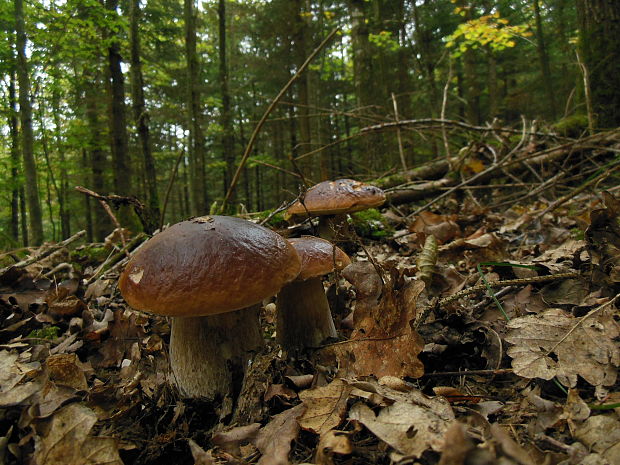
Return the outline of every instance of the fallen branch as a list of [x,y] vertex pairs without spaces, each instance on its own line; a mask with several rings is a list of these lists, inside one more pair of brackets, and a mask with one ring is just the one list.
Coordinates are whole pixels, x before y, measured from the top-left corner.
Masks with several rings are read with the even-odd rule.
[[29,258],[4,268],[0,269],[0,276],[10,269],[22,268],[37,262],[68,245],[74,242],[86,234],[86,230],[82,230],[70,237],[56,244],[51,245],[44,251]]

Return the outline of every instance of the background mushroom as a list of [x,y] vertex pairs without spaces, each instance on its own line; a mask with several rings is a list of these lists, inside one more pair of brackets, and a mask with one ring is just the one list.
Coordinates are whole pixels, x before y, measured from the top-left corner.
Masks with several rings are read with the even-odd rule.
[[336,270],[341,270],[351,262],[349,257],[339,248],[325,240],[310,236],[288,240],[297,251],[301,259],[301,270],[297,279],[283,286],[278,294],[276,302],[277,311],[276,332],[277,340],[283,348],[290,353],[294,353],[305,348],[318,346],[327,338],[337,336],[329,305],[322,282],[322,276]]
[[265,298],[276,294],[283,285],[296,277],[300,269],[300,260],[294,248],[282,237],[268,229],[238,218],[219,216],[209,216],[196,218],[176,224],[156,235],[131,258],[119,280],[120,290],[127,303],[134,308],[172,317],[170,344],[170,362],[175,381],[182,395],[190,397],[213,397],[230,393],[241,384],[245,367],[252,351],[259,349],[263,342],[258,316],[260,302]]
[[337,239],[339,230],[347,225],[346,214],[382,205],[386,199],[385,193],[380,188],[350,179],[340,179],[332,181],[325,181],[315,185],[306,191],[302,199],[294,203],[287,211],[288,216],[314,217],[319,216],[319,236],[326,239],[333,240]]

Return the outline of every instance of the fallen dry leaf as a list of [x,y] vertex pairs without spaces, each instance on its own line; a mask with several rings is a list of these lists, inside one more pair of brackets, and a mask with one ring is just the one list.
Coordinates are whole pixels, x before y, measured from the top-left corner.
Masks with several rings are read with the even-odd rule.
[[118,448],[115,439],[111,438],[88,436],[97,419],[95,413],[84,405],[78,404],[71,404],[62,408],[49,420],[40,423],[37,429],[40,435],[35,438],[35,458],[37,465],[87,465],[92,464],[123,465],[118,453]]
[[502,427],[497,424],[492,424],[490,430],[494,439],[500,446],[503,453],[515,461],[520,465],[535,465],[535,463],[526,451],[506,433]]
[[517,375],[528,378],[540,378],[549,380],[556,376],[561,383],[571,388],[576,385],[578,375],[594,386],[609,386],[615,383],[617,376],[617,368],[620,364],[620,350],[615,340],[620,334],[620,327],[609,312],[604,310],[584,320],[577,326],[579,319],[560,309],[552,309],[540,314],[513,319],[508,324],[510,330],[505,340],[514,345],[507,352],[513,359],[512,364],[514,371]]
[[386,280],[382,287],[376,287],[382,281],[371,263],[351,264],[343,272],[343,276],[352,283],[358,292],[358,296],[354,315],[354,330],[349,341],[329,346],[323,351],[324,355],[332,354],[338,360],[339,376],[344,377],[374,376],[378,378],[385,376],[406,377],[420,377],[424,372],[424,368],[417,356],[423,349],[424,343],[416,331],[412,329],[411,322],[415,319],[417,311],[416,302],[425,284],[421,281],[401,282],[398,275]]
[[300,392],[299,396],[303,403],[307,408],[299,420],[299,424],[303,429],[311,431],[317,434],[322,435],[335,428],[340,424],[345,417],[348,397],[352,387],[342,379],[337,378],[328,385]]
[[369,407],[362,403],[354,404],[349,413],[349,419],[358,421],[368,428],[371,432],[402,454],[415,457],[419,457],[428,449],[438,452],[442,451],[444,444],[444,436],[453,421],[441,417],[431,410],[423,407],[400,401],[381,409],[377,416]]
[[240,445],[254,440],[259,432],[260,427],[260,423],[251,423],[253,424],[233,428],[227,431],[215,433],[212,437],[212,442],[224,450],[238,456],[240,455]]
[[464,465],[468,457],[468,454],[476,448],[475,446],[467,434],[465,425],[455,421],[449,428],[445,435],[445,444],[438,465]]
[[290,463],[288,456],[291,446],[291,441],[296,438],[299,432],[299,425],[297,420],[306,408],[302,403],[294,407],[274,416],[269,423],[260,430],[254,443],[262,455],[257,465],[289,465]]
[[351,433],[343,431],[331,430],[321,436],[315,457],[315,465],[334,465],[332,458],[334,454],[343,455],[351,454],[353,451],[353,446],[349,438]]
[[586,445],[590,449],[600,454],[612,464],[616,464],[620,463],[620,421],[610,415],[597,415],[587,419],[575,433],[575,437]]
[[192,456],[194,460],[194,465],[215,465],[216,463],[210,451],[206,451],[202,448],[194,441],[192,439],[188,439],[188,443]]

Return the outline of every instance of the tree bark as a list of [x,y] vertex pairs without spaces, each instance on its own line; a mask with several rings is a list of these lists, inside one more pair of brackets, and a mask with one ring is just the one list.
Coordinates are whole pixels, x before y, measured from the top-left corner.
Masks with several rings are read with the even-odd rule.
[[[125,100],[124,78],[121,66],[122,58],[120,52],[120,44],[118,38],[111,37],[108,53],[109,91],[109,121],[113,163],[114,181],[113,179],[115,193],[119,195],[131,195],[131,164],[129,160]],[[118,6],[118,0],[106,0],[106,8],[115,13]],[[125,220],[129,219],[126,213]]]
[[[103,137],[104,131],[99,115],[101,111],[98,103],[101,87],[98,76],[94,76],[86,75],[84,81],[88,83],[84,87],[85,114],[89,129],[89,141],[91,178],[88,183],[96,193],[106,192],[104,174],[107,170],[106,154],[103,148]],[[105,237],[111,231],[111,224],[109,218],[103,212],[99,212],[93,215],[93,238],[98,241],[103,241]]]
[[149,125],[149,116],[145,106],[143,77],[142,70],[139,27],[140,13],[140,0],[130,0],[130,34],[131,60],[130,75],[134,118],[142,152],[148,211],[146,217],[151,222],[146,232],[150,234],[159,227],[160,212],[155,164],[151,149]]
[[26,40],[23,5],[23,0],[14,0],[15,4],[16,37],[17,59],[17,72],[19,87],[19,102],[20,110],[22,151],[24,172],[26,184],[26,195],[28,206],[30,233],[32,243],[37,245],[43,242],[43,233],[42,214],[33,144],[34,139],[32,127],[32,109],[30,99],[30,86],[29,69],[26,54]]
[[19,190],[20,182],[18,177],[20,164],[19,153],[19,138],[17,114],[16,87],[16,78],[14,66],[11,67],[9,79],[9,116],[8,120],[11,144],[10,154],[11,152],[11,236],[17,245],[19,238]]
[[544,86],[546,91],[552,118],[555,120],[557,116],[557,109],[556,100],[552,77],[551,73],[550,62],[545,39],[542,23],[539,0],[534,0],[533,4],[535,17],[537,45],[538,52],[543,78]]
[[[226,38],[227,34],[226,27],[226,0],[219,0],[218,8],[219,26],[219,77],[222,102],[221,112],[222,138],[222,149],[223,159],[225,163],[224,193],[227,192],[236,170],[235,162],[234,143],[234,138],[231,114],[231,106],[229,88],[229,80]],[[229,204],[233,206],[236,200],[236,193],[233,191]]]
[[207,205],[205,174],[205,154],[204,139],[201,122],[201,95],[199,83],[200,73],[196,44],[196,15],[194,9],[194,0],[184,0],[185,41],[187,72],[187,113],[189,134],[188,145],[190,176],[190,202],[192,215],[206,214],[208,210]]
[[577,4],[580,24],[579,44],[582,51],[582,56],[589,73],[592,101],[597,118],[598,127],[611,128],[620,126],[620,40],[620,2],[613,0],[578,0]]

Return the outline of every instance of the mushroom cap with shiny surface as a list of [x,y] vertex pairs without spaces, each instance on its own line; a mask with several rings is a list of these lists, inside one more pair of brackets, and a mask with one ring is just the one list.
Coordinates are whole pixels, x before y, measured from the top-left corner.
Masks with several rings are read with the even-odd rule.
[[332,181],[325,181],[315,185],[306,191],[303,200],[303,205],[299,200],[286,210],[289,215],[305,215],[309,214],[313,216],[332,215],[355,212],[382,205],[386,199],[385,193],[380,188],[358,181],[350,179],[340,179]]
[[153,237],[131,258],[119,280],[119,287],[123,296],[129,305],[137,309],[169,316],[204,316],[232,311],[253,305],[277,293],[282,286],[296,278],[300,270],[300,259],[295,250],[285,239],[271,230],[239,218],[214,215],[194,218],[174,225]]
[[330,273],[336,270],[341,270],[351,263],[349,256],[338,247],[326,240],[311,236],[302,236],[304,237],[288,239],[297,252],[301,260],[301,270],[297,278],[298,282]]

